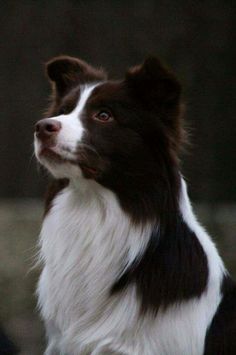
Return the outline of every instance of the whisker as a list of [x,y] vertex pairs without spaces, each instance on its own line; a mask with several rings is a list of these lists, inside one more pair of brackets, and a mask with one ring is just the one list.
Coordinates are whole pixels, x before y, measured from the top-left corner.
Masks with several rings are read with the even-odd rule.
[[31,164],[33,159],[35,156],[34,146],[32,143],[32,153],[29,159],[29,166]]
[[35,154],[33,145],[32,143],[33,150],[28,162],[26,169],[26,173],[28,174],[33,160],[35,158]]

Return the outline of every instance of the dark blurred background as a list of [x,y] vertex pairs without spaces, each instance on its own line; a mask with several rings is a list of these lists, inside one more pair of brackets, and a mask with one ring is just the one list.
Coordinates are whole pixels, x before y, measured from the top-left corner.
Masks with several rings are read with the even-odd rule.
[[236,275],[235,235],[236,229],[236,194],[235,183],[236,179],[235,156],[236,151],[235,136],[235,73],[233,74],[235,67],[235,22],[233,1],[222,0],[188,1],[155,0],[97,1],[93,0],[81,1],[0,1],[0,66],[1,70],[0,85],[1,96],[0,149],[1,164],[0,175],[0,255],[1,259],[0,270],[2,299],[0,307],[0,320],[12,337],[21,346],[22,354],[42,354],[42,328],[35,310],[34,290],[38,272],[29,270],[33,262],[33,258],[42,212],[41,199],[45,185],[45,179],[37,170],[33,155],[33,125],[41,117],[47,103],[50,92],[49,84],[45,78],[43,65],[49,58],[61,54],[77,56],[96,66],[104,66],[114,78],[122,77],[128,67],[141,62],[150,54],[157,55],[174,70],[183,84],[185,101],[187,105],[186,122],[189,127],[192,145],[183,157],[183,172],[189,183],[190,194],[195,204],[200,219],[213,235],[232,274]]

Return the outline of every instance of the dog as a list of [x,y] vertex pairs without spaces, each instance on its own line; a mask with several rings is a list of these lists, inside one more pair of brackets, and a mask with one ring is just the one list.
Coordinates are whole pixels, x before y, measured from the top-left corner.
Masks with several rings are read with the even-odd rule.
[[52,98],[46,117],[36,123],[34,137],[36,159],[54,176],[47,194],[44,219],[40,236],[40,260],[43,266],[37,290],[39,308],[45,324],[48,342],[45,355],[111,354],[132,355],[236,355],[236,287],[227,272],[212,240],[196,219],[189,200],[186,184],[180,172],[179,154],[186,139],[184,128],[181,86],[176,76],[155,57],[149,57],[141,64],[129,69],[122,80],[108,80],[106,72],[74,57],[58,56],[46,63],[46,72],[52,87]]

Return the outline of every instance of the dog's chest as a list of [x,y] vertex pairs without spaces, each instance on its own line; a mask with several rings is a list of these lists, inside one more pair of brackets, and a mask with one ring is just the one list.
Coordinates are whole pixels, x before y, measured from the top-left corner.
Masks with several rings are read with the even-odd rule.
[[[70,354],[83,354],[77,349],[96,349],[102,344],[108,344],[108,349],[123,354],[140,354],[198,355],[202,354],[205,328],[204,315],[206,311],[206,301],[204,296],[200,302],[191,301],[165,313],[154,320],[148,317],[140,318],[139,303],[134,286],[129,288],[118,297],[110,297],[110,290],[116,279],[127,264],[132,262],[145,247],[151,230],[134,228],[127,217],[121,210],[118,203],[113,194],[106,190],[94,199],[94,192],[88,191],[82,194],[67,188],[55,200],[53,206],[44,221],[41,234],[41,255],[44,265],[38,288],[39,302],[42,314],[46,322],[52,321],[60,331],[62,344],[61,349],[67,349]],[[195,328],[195,323],[202,326]]]
[[136,245],[135,240],[137,234],[132,228],[128,219],[122,212],[114,196],[107,191],[103,191],[103,195],[93,196],[90,190],[87,194],[65,189],[55,200],[52,208],[44,221],[41,233],[41,255],[44,265],[38,288],[40,302],[44,318],[54,318],[61,328],[67,326],[84,314],[88,314],[92,310],[100,312],[107,299],[112,285],[127,263],[132,243]]

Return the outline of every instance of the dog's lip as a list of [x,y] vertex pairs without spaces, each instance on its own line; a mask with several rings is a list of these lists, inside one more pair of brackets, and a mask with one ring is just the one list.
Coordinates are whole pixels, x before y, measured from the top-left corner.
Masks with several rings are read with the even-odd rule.
[[40,151],[39,154],[40,157],[47,158],[56,162],[62,162],[67,160],[65,159],[52,148],[55,148],[55,145],[46,145],[48,146],[43,146]]
[[79,163],[80,166],[83,171],[87,173],[87,175],[91,177],[94,176],[98,175],[99,171],[98,169],[87,165],[83,163]]
[[99,169],[89,165],[85,162],[83,160],[77,159],[71,159],[65,158],[60,154],[55,151],[55,145],[51,145],[49,146],[43,146],[40,151],[39,156],[50,160],[56,163],[69,163],[75,165],[79,165],[81,169],[87,173],[88,175],[93,176],[97,175],[99,173]]

